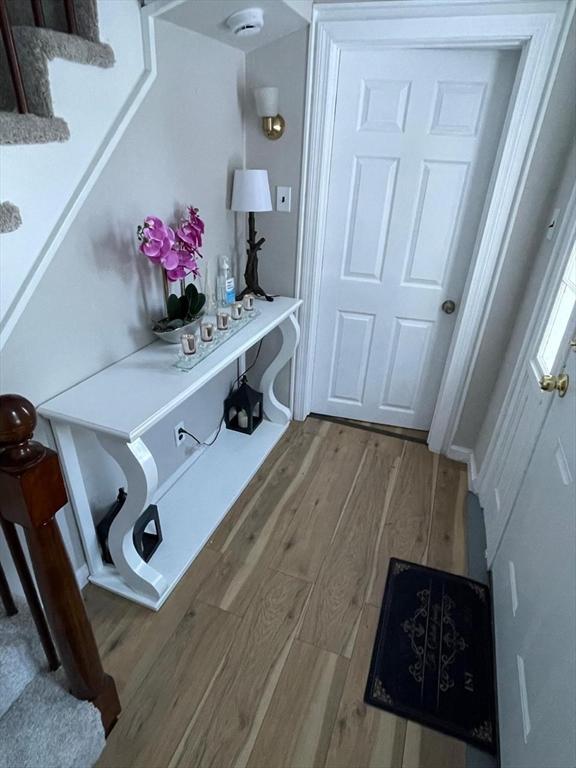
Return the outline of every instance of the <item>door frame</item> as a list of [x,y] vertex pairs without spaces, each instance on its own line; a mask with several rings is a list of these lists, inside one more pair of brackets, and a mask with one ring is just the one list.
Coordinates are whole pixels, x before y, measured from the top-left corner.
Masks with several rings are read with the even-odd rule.
[[300,316],[302,336],[292,373],[294,417],[302,421],[311,411],[315,342],[317,329],[331,157],[322,148],[332,146],[340,53],[347,49],[479,48],[520,50],[520,59],[511,98],[459,312],[448,355],[428,439],[429,448],[436,452],[449,452],[459,422],[483,334],[527,176],[574,9],[569,0],[484,0],[371,0],[367,2],[314,6],[309,46],[304,146],[296,276],[296,295],[304,301]]

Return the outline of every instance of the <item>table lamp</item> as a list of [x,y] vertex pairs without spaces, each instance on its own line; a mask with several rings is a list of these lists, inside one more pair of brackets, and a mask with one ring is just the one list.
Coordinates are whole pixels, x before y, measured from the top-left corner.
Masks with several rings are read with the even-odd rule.
[[248,213],[248,228],[249,234],[247,242],[248,246],[246,267],[244,275],[246,286],[238,296],[239,299],[249,293],[263,297],[268,301],[274,300],[259,286],[258,271],[258,254],[266,238],[256,239],[255,221],[254,212],[272,211],[270,191],[267,170],[244,169],[246,170],[235,170],[234,174],[231,210]]

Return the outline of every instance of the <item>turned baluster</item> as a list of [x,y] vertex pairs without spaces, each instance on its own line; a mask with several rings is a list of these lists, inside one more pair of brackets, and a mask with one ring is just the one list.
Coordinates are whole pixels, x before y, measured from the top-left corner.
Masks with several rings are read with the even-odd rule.
[[6,55],[9,70],[15,95],[17,107],[20,113],[28,113],[28,105],[18,56],[12,31],[12,27],[7,8],[6,0],[0,0],[0,31]]
[[[14,523],[4,519],[0,514],[0,523],[17,571],[33,619],[35,624],[47,659],[49,668],[53,671],[59,668],[59,662],[42,606],[38,597],[37,591],[24,554]],[[14,605],[14,613],[18,612]]]
[[18,395],[2,395],[0,399],[0,516],[4,525],[18,524],[23,528],[47,621],[73,695],[80,699],[89,700],[99,708],[106,733],[112,728],[120,711],[120,707],[114,680],[104,673],[94,637],[85,609],[81,594],[56,521],[56,513],[68,502],[57,454],[32,440],[37,418],[35,410],[30,402]]
[[75,4],[75,0],[64,0],[64,7],[67,23],[68,33],[74,35],[78,35],[78,27]]
[[44,27],[46,26],[44,13],[42,4],[42,0],[31,0],[34,20],[35,26],[40,27]]
[[10,588],[1,563],[0,564],[0,598],[2,601],[7,616],[13,616],[18,612],[12,596]]

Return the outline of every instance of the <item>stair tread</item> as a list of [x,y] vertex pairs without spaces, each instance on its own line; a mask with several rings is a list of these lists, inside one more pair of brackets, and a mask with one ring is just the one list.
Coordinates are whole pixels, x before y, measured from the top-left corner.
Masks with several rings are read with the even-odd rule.
[[[58,58],[89,66],[104,68],[111,68],[115,62],[114,52],[108,44],[90,40],[63,32],[42,28],[23,26],[13,26],[12,31],[18,56],[29,112],[38,116],[50,117],[54,115],[52,100],[48,62]],[[5,89],[0,90],[1,100],[1,107],[5,109],[13,106],[9,92]],[[15,143],[5,141],[2,137],[2,143]]]
[[40,765],[44,768],[82,768],[94,765],[105,745],[105,737],[99,711],[90,703],[76,699],[65,689],[63,673],[57,672],[37,675],[26,687],[20,696],[0,719],[0,768],[36,768]]
[[60,31],[43,28],[27,26],[14,26],[12,28],[17,46],[41,44],[43,53],[50,59],[59,57],[81,63],[108,68],[114,65],[114,54],[112,48],[106,43],[89,40],[83,37]]
[[27,686],[42,669],[46,668],[47,664],[32,618],[26,607],[20,606],[19,613],[11,617],[0,618],[0,717],[8,710],[23,692]]
[[16,112],[0,111],[0,144],[10,145],[25,144],[36,144],[66,141],[69,137],[69,130],[66,121],[57,117],[42,117],[32,114],[20,114]]

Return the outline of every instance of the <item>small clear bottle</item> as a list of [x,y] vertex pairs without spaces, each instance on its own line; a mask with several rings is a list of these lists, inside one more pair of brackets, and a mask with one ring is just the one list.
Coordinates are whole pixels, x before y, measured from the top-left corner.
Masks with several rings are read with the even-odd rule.
[[235,302],[235,283],[230,264],[229,257],[222,254],[219,258],[219,263],[217,281],[217,299],[219,307],[227,307]]

